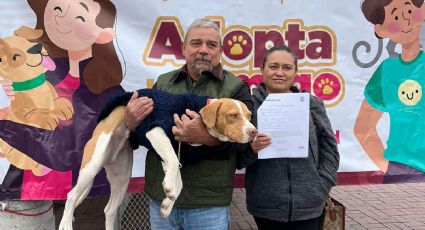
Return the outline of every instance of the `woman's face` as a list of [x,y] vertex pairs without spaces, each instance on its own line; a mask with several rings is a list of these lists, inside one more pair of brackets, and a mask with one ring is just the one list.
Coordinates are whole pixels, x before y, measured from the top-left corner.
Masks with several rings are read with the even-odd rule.
[[49,0],[46,6],[44,16],[45,31],[52,42],[60,48],[70,51],[80,51],[91,47],[95,42],[102,30],[96,23],[96,18],[101,10],[99,3],[95,2],[92,0]]
[[278,50],[280,51],[275,51],[269,54],[262,70],[262,74],[264,78],[264,82],[267,89],[269,93],[290,93],[290,88],[294,82],[294,78],[296,74],[296,70],[295,61],[292,55],[286,51],[282,51]]

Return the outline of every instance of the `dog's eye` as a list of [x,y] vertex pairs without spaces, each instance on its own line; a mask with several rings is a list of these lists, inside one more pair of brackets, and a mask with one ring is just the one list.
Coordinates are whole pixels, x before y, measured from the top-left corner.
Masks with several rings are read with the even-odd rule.
[[237,119],[238,118],[238,114],[236,113],[234,114],[230,114],[230,117],[233,119]]
[[2,58],[0,56],[0,62],[2,62]]
[[16,61],[18,57],[20,57],[22,56],[18,54],[14,54],[12,58],[13,58],[13,61]]
[[56,6],[56,8],[55,6],[53,10],[55,11],[58,10],[61,12],[62,12],[62,10],[59,6]]
[[83,22],[85,22],[85,19],[81,16],[77,16],[76,19],[79,19]]

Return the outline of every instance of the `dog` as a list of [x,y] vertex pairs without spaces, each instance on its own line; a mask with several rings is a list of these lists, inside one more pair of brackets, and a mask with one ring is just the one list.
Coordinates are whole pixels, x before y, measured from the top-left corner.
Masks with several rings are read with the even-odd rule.
[[[173,114],[184,114],[186,108],[199,112],[208,132],[213,136],[223,141],[231,141],[241,143],[246,143],[253,139],[257,132],[255,127],[250,123],[251,113],[244,103],[229,98],[217,99],[211,99],[207,97],[188,94],[175,95],[152,89],[138,90],[138,95],[150,97],[154,102],[154,108],[152,112],[136,129],[139,143],[149,149],[156,151],[161,159],[165,176],[162,183],[166,198],[162,201],[160,214],[163,218],[167,218],[171,211],[175,201],[179,195],[183,186],[179,166],[179,160],[173,148],[171,140],[173,140],[172,127],[174,125]],[[73,213],[76,207],[84,200],[91,188],[95,176],[104,166],[111,188],[111,193],[109,201],[105,209],[105,226],[107,230],[112,230],[118,209],[126,193],[132,170],[132,148],[128,139],[130,131],[127,127],[124,119],[125,115],[125,106],[130,99],[132,93],[127,93],[111,100],[99,116],[100,121],[84,149],[82,164],[77,182],[73,189],[69,192],[59,230],[72,230]]]
[[41,37],[44,31],[40,30],[36,30],[23,26],[15,31],[14,35],[0,40],[0,77],[6,80],[12,81],[15,93],[15,99],[11,101],[10,107],[4,119],[48,130],[54,130],[58,124],[58,120],[67,120],[71,119],[74,111],[71,102],[65,98],[59,97],[55,89],[45,78],[44,73],[48,70],[54,70],[55,66],[53,61],[49,58],[46,51],[40,43],[33,43],[28,40],[34,40]]
[[[23,26],[14,31],[14,35],[0,40],[0,79],[11,81],[15,92],[15,98],[11,102],[9,107],[3,111],[2,119],[53,131],[57,126],[59,120],[70,120],[74,112],[71,102],[67,98],[59,97],[55,89],[49,82],[45,80],[45,72],[48,70],[55,70],[54,62],[50,59],[46,51],[40,43],[31,42],[30,40],[34,40],[39,38],[43,35],[43,31]],[[32,170],[34,175],[41,176],[48,173],[50,169],[40,164],[21,152],[17,150],[1,139],[0,140],[0,157],[5,158],[12,164],[21,169],[26,170]]]

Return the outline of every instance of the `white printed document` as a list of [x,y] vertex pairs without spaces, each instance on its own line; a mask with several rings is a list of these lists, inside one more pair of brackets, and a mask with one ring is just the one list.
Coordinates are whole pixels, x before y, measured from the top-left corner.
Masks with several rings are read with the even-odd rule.
[[308,156],[309,126],[309,107],[310,95],[307,93],[279,93],[277,94],[269,94],[257,111],[258,130],[269,135],[272,139],[272,144],[258,153],[258,159],[279,158],[302,158]]

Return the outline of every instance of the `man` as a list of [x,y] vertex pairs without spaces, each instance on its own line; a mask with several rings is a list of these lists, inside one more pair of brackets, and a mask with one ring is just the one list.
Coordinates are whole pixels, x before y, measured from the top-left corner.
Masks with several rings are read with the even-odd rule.
[[[181,169],[183,184],[183,189],[169,217],[165,220],[160,218],[160,202],[165,196],[161,185],[164,175],[161,162],[153,153],[147,153],[145,173],[145,191],[151,197],[150,210],[151,229],[228,229],[230,222],[229,207],[233,191],[232,182],[238,160],[244,159],[249,160],[256,157],[248,144],[224,143],[209,135],[198,113],[188,110],[186,115],[179,117],[175,115],[175,125],[173,131],[176,140],[185,143],[199,143],[204,145],[197,147],[193,147],[184,143],[182,147],[182,159],[186,153],[191,156],[186,158],[186,162]],[[240,79],[223,69],[220,63],[222,49],[220,30],[214,22],[206,19],[197,19],[187,30],[182,48],[186,63],[182,68],[160,75],[155,83],[154,88],[176,94],[189,92],[199,95],[206,95],[216,99],[224,97],[237,99],[245,103],[252,112],[253,106],[248,85]],[[126,118],[127,124],[131,129],[138,125],[151,110],[148,99],[134,99],[127,107],[128,111]],[[197,158],[195,163],[193,158]]]

